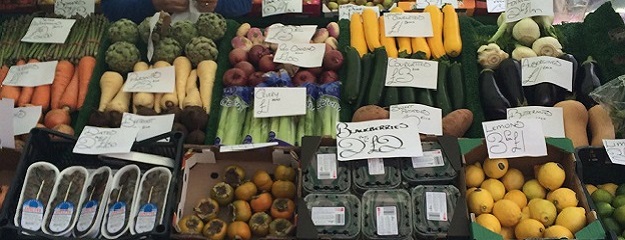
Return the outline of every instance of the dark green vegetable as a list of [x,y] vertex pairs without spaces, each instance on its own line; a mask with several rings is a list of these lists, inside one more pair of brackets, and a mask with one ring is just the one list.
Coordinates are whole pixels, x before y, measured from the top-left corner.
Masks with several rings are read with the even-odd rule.
[[342,96],[346,99],[349,104],[355,105],[358,99],[359,95],[360,86],[361,78],[361,61],[360,56],[357,50],[351,46],[347,46],[345,49],[346,68],[348,73],[344,82]]
[[413,91],[415,91],[416,99],[416,103],[433,107],[435,106],[434,99],[432,96],[432,90],[428,89],[417,88]]
[[518,107],[522,106],[527,105],[522,85],[521,64],[519,61],[512,58],[504,59],[500,64],[496,72],[496,78],[497,84],[502,93],[510,103],[512,107]]
[[441,109],[443,116],[448,114],[453,111],[453,109],[450,98],[448,94],[447,83],[447,70],[449,69],[450,63],[446,61],[441,61],[438,65],[438,70],[437,89],[435,95],[436,95],[435,99],[435,103],[436,107]]
[[581,64],[581,71],[578,72],[577,83],[574,90],[576,95],[577,100],[584,104],[587,109],[589,109],[597,104],[589,95],[592,91],[601,85],[601,72],[595,61],[590,55],[587,60]]
[[461,63],[455,62],[450,65],[448,76],[448,86],[449,84],[448,91],[449,89],[448,96],[451,98],[453,110],[464,108],[465,104],[464,85],[462,74],[462,68]]
[[361,80],[360,89],[358,94],[357,107],[360,107],[365,105],[366,103],[364,102],[366,98],[367,90],[369,86],[371,79],[373,64],[374,55],[371,53],[368,53],[364,54],[361,61],[362,61],[361,74]]
[[507,109],[511,106],[509,102],[502,93],[496,83],[494,71],[489,69],[484,69],[481,73],[479,78],[480,88],[480,94],[482,106],[484,110],[485,119],[490,121],[491,120],[498,120],[507,118]]
[[375,105],[379,104],[382,98],[382,94],[384,90],[385,81],[388,62],[388,56],[384,47],[379,47],[374,50],[374,67],[371,78],[369,86],[369,91],[367,95],[367,105]]
[[410,103],[415,103],[416,101],[416,97],[415,93],[414,88],[410,87],[400,87],[399,90],[401,103],[405,104]]
[[388,107],[389,107],[392,105],[396,105],[400,103],[399,90],[399,88],[395,87],[386,87],[384,95],[384,102],[383,106]]

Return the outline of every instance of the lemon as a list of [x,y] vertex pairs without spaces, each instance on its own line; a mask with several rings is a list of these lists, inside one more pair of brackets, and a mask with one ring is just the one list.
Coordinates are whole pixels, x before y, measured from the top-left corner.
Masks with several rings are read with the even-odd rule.
[[529,200],[536,198],[545,198],[546,194],[546,190],[545,189],[536,179],[533,179],[528,181],[523,185],[522,190]]
[[561,238],[573,239],[574,237],[570,230],[562,226],[558,225],[554,225],[545,229],[545,231],[543,236],[544,238],[563,239]]
[[539,221],[545,226],[551,226],[555,222],[557,215],[557,210],[553,203],[547,200],[543,199],[531,199],[528,204],[529,209],[531,218]]
[[521,221],[516,225],[515,230],[515,235],[517,239],[536,238],[542,238],[545,229],[542,223],[534,219],[526,219]]
[[494,201],[497,201],[503,198],[505,194],[505,188],[503,184],[503,183],[496,179],[491,178],[486,180],[481,184],[480,188],[488,190],[491,194],[493,198]]
[[585,185],[587,192],[588,190],[589,194],[592,194],[594,191],[598,189],[597,187],[591,184],[587,184]]
[[467,166],[465,169],[466,181],[467,187],[479,187],[484,180],[485,176],[484,172],[481,167],[479,162],[472,165]]
[[503,199],[496,202],[495,203],[492,211],[493,215],[499,219],[501,225],[507,227],[511,227],[517,224],[520,220],[522,216],[521,210],[516,203],[510,200]]
[[611,203],[613,207],[617,208],[625,205],[625,195],[617,195],[612,201]]
[[525,181],[522,173],[520,170],[513,168],[509,168],[505,175],[501,178],[501,180],[505,187],[507,191],[516,190],[521,189]]
[[510,200],[514,202],[521,208],[525,207],[527,204],[527,198],[523,192],[519,190],[512,190],[510,191],[504,195],[504,199]]
[[560,225],[565,227],[570,230],[573,234],[582,229],[586,224],[586,220],[585,209],[581,207],[569,207],[562,210],[559,214],[556,219],[556,225]]
[[478,215],[485,213],[491,213],[494,203],[492,196],[488,190],[478,188],[472,192],[468,197],[467,201],[469,210],[474,213]]
[[615,209],[612,215],[612,219],[613,217],[621,226],[625,226],[625,206],[622,206]]
[[554,190],[560,188],[564,182],[565,178],[565,172],[562,166],[558,163],[552,162],[548,162],[541,166],[538,171],[536,177],[539,183],[544,187],[549,190]]
[[616,194],[617,188],[618,190],[618,185],[617,185],[613,183],[608,183],[600,185],[596,186],[600,189],[603,189],[607,191],[613,196],[617,195]]
[[529,219],[531,218],[530,214],[529,207],[525,206],[522,210],[522,214],[521,221],[525,219]]
[[485,174],[489,177],[498,179],[505,175],[508,169],[508,160],[503,158],[499,159],[492,159],[488,158],[484,161],[483,165],[483,169]]
[[498,233],[500,233],[501,229],[501,226],[499,221],[494,215],[490,214],[481,214],[476,218],[476,222],[482,226],[488,229],[493,232]]
[[591,197],[594,202],[605,202],[610,203],[613,201],[613,197],[609,192],[604,189],[600,189],[602,188],[598,189],[591,194]]
[[502,236],[504,240],[515,239],[514,231],[514,227],[502,227],[500,233]]
[[477,189],[476,187],[473,187],[469,188],[466,192],[466,196],[469,196],[473,191]]
[[576,207],[578,203],[578,200],[575,192],[568,188],[559,188],[547,194],[547,200],[553,202],[559,212],[560,211],[567,207]]

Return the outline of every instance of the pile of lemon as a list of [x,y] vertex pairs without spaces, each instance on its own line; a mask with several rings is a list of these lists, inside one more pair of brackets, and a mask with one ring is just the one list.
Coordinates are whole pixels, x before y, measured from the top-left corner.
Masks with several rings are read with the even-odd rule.
[[568,188],[562,187],[566,177],[565,171],[559,163],[551,162],[533,167],[535,179],[526,180],[522,172],[514,168],[509,168],[508,159],[486,159],[482,164],[476,163],[465,168],[467,188],[467,199],[469,211],[475,214],[477,223],[494,232],[502,235],[504,239],[551,238],[574,238],[574,234],[586,225],[586,213],[584,208],[578,206],[578,200],[575,192]]
[[619,240],[625,239],[625,216],[625,184],[617,185],[614,183],[607,183],[595,186],[590,184],[586,184],[586,188],[591,195],[591,197],[595,204],[597,213],[603,222],[606,228],[612,231],[617,235]]

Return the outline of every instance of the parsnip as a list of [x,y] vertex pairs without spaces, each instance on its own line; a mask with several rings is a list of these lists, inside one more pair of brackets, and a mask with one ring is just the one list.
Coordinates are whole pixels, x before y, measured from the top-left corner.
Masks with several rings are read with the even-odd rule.
[[[146,92],[135,92],[137,93],[133,93],[132,99],[132,103],[133,113],[137,114],[137,107],[139,106],[143,106],[147,108],[153,108],[155,104],[154,99],[155,101],[154,93]],[[133,70],[134,72],[149,70],[149,65],[145,62],[138,62],[134,65]]]
[[189,75],[192,69],[191,63],[189,59],[183,56],[176,58],[173,63],[175,68],[176,82],[176,88],[177,96],[180,108],[183,108],[182,104],[184,100],[186,91],[186,82]]
[[205,110],[207,114],[210,114],[211,108],[211,103],[214,84],[216,75],[217,65],[215,61],[210,60],[206,60],[199,63],[197,69],[197,74],[199,78],[200,83],[199,87],[199,91],[203,109]]
[[102,112],[107,108],[108,103],[114,99],[116,95],[121,89],[124,81],[122,76],[118,73],[113,71],[106,71],[102,76],[100,80],[101,96],[98,110]]
[[192,70],[189,75],[186,82],[186,86],[185,93],[188,95],[190,91],[194,90],[192,89],[197,89],[197,78],[198,80],[197,72],[196,70]]

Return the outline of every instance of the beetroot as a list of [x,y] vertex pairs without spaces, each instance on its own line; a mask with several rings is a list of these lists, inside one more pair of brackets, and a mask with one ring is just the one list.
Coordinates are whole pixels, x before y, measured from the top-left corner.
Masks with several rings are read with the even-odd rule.
[[250,86],[254,86],[254,87],[261,83],[265,81],[265,80],[263,77],[263,75],[264,73],[260,71],[256,72],[255,72],[249,75],[248,80]]
[[330,50],[325,53],[323,60],[323,65],[324,69],[338,71],[341,67],[343,63],[343,56],[340,51],[336,50]]
[[269,49],[264,46],[260,45],[254,45],[249,51],[247,54],[248,54],[248,61],[255,65],[257,65],[262,57],[271,53]]
[[318,80],[318,84],[322,84],[331,83],[337,81],[338,81],[338,75],[335,71],[331,71],[324,71],[320,76]]
[[267,72],[276,70],[276,65],[273,60],[274,56],[270,54],[271,55],[264,55],[260,60],[258,63],[258,67],[260,71]]
[[238,68],[234,68],[227,70],[224,74],[223,78],[223,82],[225,86],[245,86],[248,84],[248,80],[247,76],[244,71]]
[[246,73],[245,74],[249,76],[251,74],[255,72],[255,70],[254,66],[250,63],[246,61],[242,61],[233,66],[235,67],[233,68],[237,68],[242,70]]
[[316,83],[317,78],[316,77],[314,74],[309,71],[305,70],[303,70],[296,73],[295,77],[293,77],[292,81],[296,86],[300,86],[307,82],[310,83]]
[[229,54],[229,60],[231,65],[235,65],[240,62],[245,61],[247,61],[248,58],[247,53],[248,52],[243,49],[239,48],[235,48],[237,49],[233,49]]

